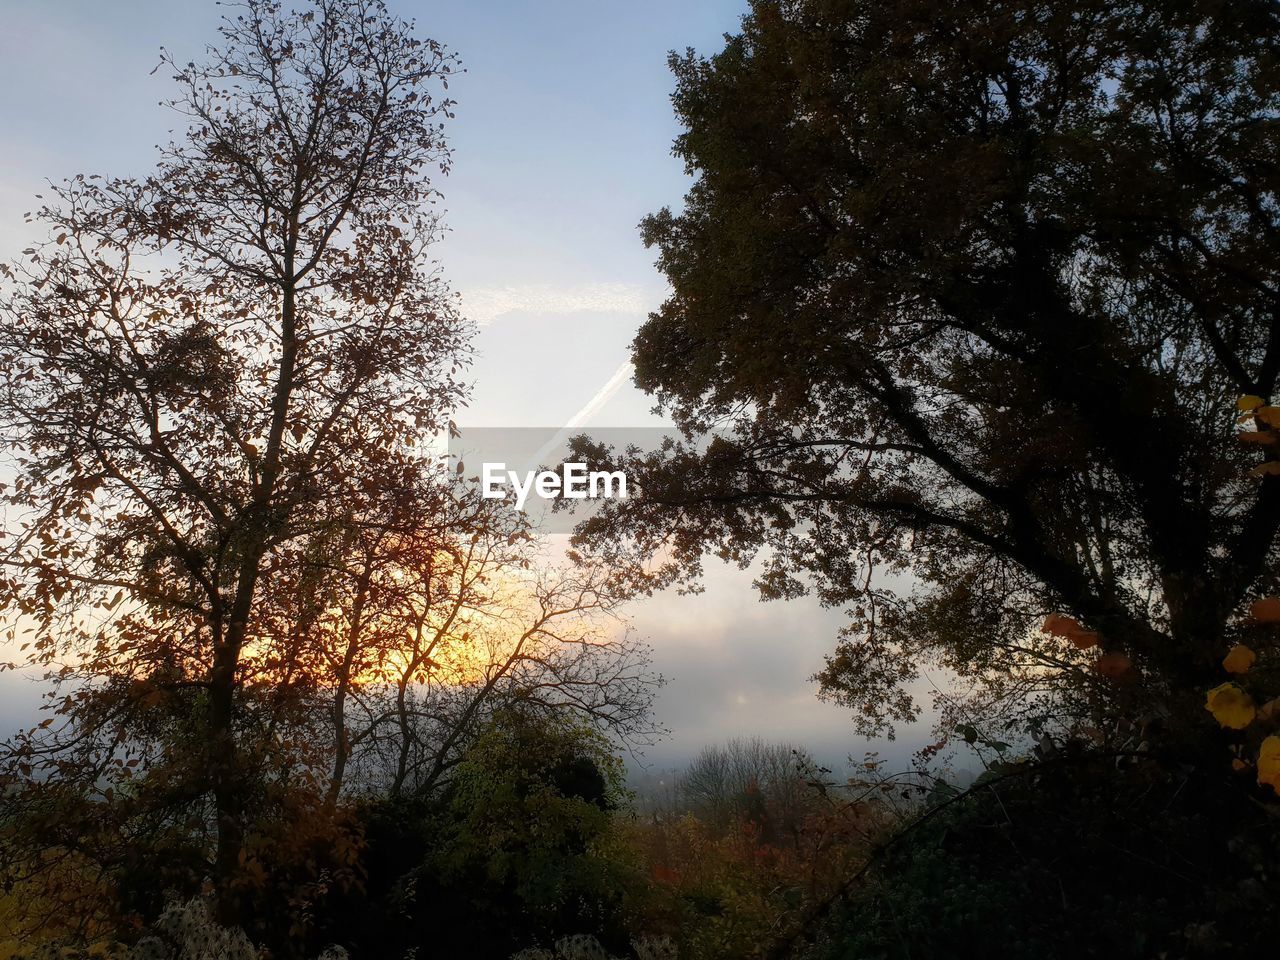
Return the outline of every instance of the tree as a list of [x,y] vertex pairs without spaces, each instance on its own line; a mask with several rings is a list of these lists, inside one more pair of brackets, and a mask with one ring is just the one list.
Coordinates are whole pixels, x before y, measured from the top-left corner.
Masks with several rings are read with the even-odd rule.
[[2,847],[6,881],[45,878],[44,908],[78,920],[101,903],[144,920],[158,914],[169,889],[191,896],[212,879],[221,923],[240,923],[288,954],[334,887],[359,885],[360,828],[351,802],[360,792],[438,794],[478,734],[515,702],[532,717],[568,716],[624,736],[645,736],[654,685],[645,650],[611,617],[618,599],[603,571],[531,563],[538,546],[518,515],[467,490],[434,447],[463,395],[469,331],[428,253],[440,230],[431,176],[450,167],[442,125],[453,103],[442,95],[457,60],[372,0],[327,0],[288,15],[271,0],[251,0],[223,23],[223,44],[201,64],[171,65],[181,94],[172,104],[192,125],[145,181],[75,177],[39,215],[51,237],[6,272],[0,315],[0,421],[17,460],[2,581],[10,638],[28,635],[26,665],[44,669],[53,686],[47,719],[6,746]]
[[444,789],[428,794],[413,792],[370,798],[362,819],[368,832],[366,889],[337,903],[326,919],[355,953],[402,955],[426,944],[438,955],[506,958],[521,947],[588,931],[625,945],[637,922],[635,896],[643,891],[642,878],[631,861],[616,809],[626,801],[623,764],[611,742],[583,718],[564,713],[550,714],[527,702],[509,701],[492,712],[468,744]]
[[1242,637],[1273,652],[1275,638],[1243,617],[1246,602],[1275,591],[1280,494],[1272,407],[1259,407],[1257,430],[1236,435],[1236,407],[1274,398],[1280,373],[1279,16],[1273,3],[937,3],[932,0],[758,0],[719,54],[672,56],[681,133],[674,148],[695,180],[680,212],[659,211],[641,226],[673,291],[634,340],[635,380],[673,415],[686,437],[649,456],[580,445],[587,458],[629,471],[641,494],[580,526],[579,543],[634,571],[640,590],[695,579],[705,551],[745,563],[762,554],[764,596],[790,597],[812,589],[827,604],[848,606],[853,620],[821,674],[825,694],[859,709],[869,731],[916,711],[904,687],[930,658],[1015,699],[1021,712],[1048,712],[1045,694],[1156,708],[1192,739],[1205,721],[1204,692],[1224,677],[1221,659]]
[[[602,925],[616,925],[626,878],[625,864],[616,861],[607,840],[612,824],[609,814],[626,800],[624,767],[607,741],[591,728],[570,718],[530,715],[518,707],[500,714],[468,752],[451,790],[451,804],[456,825],[442,854],[442,879],[479,894],[478,899],[509,903],[512,914],[526,914],[562,934],[599,930]],[[497,919],[500,936],[516,940],[519,921],[516,916]]]
[[759,827],[762,841],[774,843],[784,840],[797,841],[806,816],[815,810],[818,793],[808,782],[818,767],[805,749],[786,743],[770,743],[758,737],[730,739],[725,745],[713,745],[703,748],[681,773],[677,782],[678,795],[701,820],[722,830],[733,821],[744,817]]
[[440,790],[476,735],[500,712],[517,704],[529,715],[571,714],[621,739],[644,741],[656,733],[649,711],[661,678],[650,672],[648,649],[636,641],[615,613],[620,598],[602,569],[530,562],[539,547],[519,515],[500,502],[479,500],[472,492],[431,517],[443,530],[428,526],[352,553],[349,567],[317,628],[316,647],[324,661],[314,672],[336,678],[330,708],[313,713],[332,716],[333,765],[327,788],[331,800],[339,796],[349,760],[359,769],[364,788],[424,796]]
[[[248,0],[223,22],[221,43],[199,64],[165,58],[180,92],[171,105],[191,124],[145,180],[78,177],[55,188],[56,200],[37,214],[51,236],[6,273],[0,343],[4,369],[0,397],[5,437],[16,452],[17,477],[6,498],[18,521],[5,546],[5,605],[34,628],[30,659],[61,685],[52,743],[33,738],[18,743],[15,771],[33,783],[57,775],[91,790],[124,779],[150,745],[138,733],[168,697],[184,705],[163,722],[185,726],[181,744],[162,736],[190,804],[210,797],[223,920],[236,919],[231,880],[241,868],[255,760],[272,725],[259,713],[289,649],[268,600],[286,580],[315,576],[340,529],[392,527],[401,517],[395,497],[423,488],[424,440],[442,428],[461,396],[467,329],[426,251],[439,233],[431,174],[449,169],[442,124],[453,103],[441,93],[458,64],[437,42],[419,39],[378,0],[322,0],[306,12],[288,15],[272,0]],[[275,741],[273,763],[288,768],[287,741]]]

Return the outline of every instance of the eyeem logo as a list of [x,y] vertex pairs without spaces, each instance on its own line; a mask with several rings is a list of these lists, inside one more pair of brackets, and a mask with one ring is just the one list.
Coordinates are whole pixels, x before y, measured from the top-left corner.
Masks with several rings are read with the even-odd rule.
[[627,480],[623,471],[588,471],[586,463],[563,463],[560,474],[550,470],[525,472],[521,483],[521,476],[517,471],[507,470],[505,462],[485,462],[482,466],[482,496],[486,499],[508,499],[508,486],[515,492],[514,509],[522,510],[530,492],[535,492],[540,497],[550,499],[562,498],[571,499],[625,498],[627,494]]

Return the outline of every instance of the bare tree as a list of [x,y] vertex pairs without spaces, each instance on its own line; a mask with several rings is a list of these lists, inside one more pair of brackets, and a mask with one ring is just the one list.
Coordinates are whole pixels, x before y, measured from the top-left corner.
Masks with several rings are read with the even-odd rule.
[[756,820],[769,840],[783,833],[797,836],[805,815],[813,808],[817,796],[808,784],[809,772],[817,768],[805,749],[789,743],[773,743],[757,737],[731,739],[726,744],[706,746],[680,775],[677,781],[678,798],[708,822],[722,829],[736,819],[745,817]]
[[[618,598],[605,572],[589,565],[559,565],[537,561],[538,545],[517,515],[503,505],[462,493],[417,516],[425,521],[405,531],[371,530],[347,550],[342,574],[329,580],[331,593],[323,611],[310,622],[311,639],[300,645],[322,662],[308,673],[332,679],[315,692],[324,705],[311,714],[328,716],[331,728],[324,741],[332,743],[326,790],[331,805],[345,788],[427,792],[436,788],[492,714],[517,700],[526,712],[572,711],[619,738],[643,742],[659,732],[650,719],[651,698],[662,679],[650,672],[647,648],[635,641],[617,614]],[[281,604],[287,612],[316,606],[316,602],[297,596]]]

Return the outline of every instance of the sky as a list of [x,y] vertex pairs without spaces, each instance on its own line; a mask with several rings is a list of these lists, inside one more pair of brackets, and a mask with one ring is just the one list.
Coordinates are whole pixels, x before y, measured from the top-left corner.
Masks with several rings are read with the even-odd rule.
[[[714,52],[745,10],[745,0],[524,0],[388,0],[392,11],[459,54],[467,72],[449,83],[458,116],[447,127],[454,151],[453,170],[440,184],[449,232],[436,252],[446,275],[478,329],[471,404],[455,418],[462,427],[558,427],[578,418],[593,426],[638,427],[662,422],[623,371],[630,341],[646,314],[663,300],[665,285],[636,229],[643,215],[679,202],[690,181],[670,150],[679,129],[671,111],[668,50]],[[171,92],[165,70],[153,72],[162,45],[181,61],[198,58],[223,12],[212,0],[65,0],[37,4],[5,0],[0,45],[0,260],[13,259],[34,235],[21,220],[45,182],[80,173],[144,175],[179,119],[157,104]],[[644,751],[643,761],[658,769],[680,765],[705,745],[749,734],[802,744],[829,765],[872,749],[902,761],[926,739],[923,725],[903,731],[894,744],[868,744],[853,735],[846,711],[818,701],[811,677],[832,645],[844,617],[809,600],[761,603],[750,590],[751,573],[709,564],[705,592],[695,596],[659,595],[628,608],[633,627],[654,649],[655,668],[669,678],[656,709],[671,736]],[[14,676],[0,674],[0,729],[30,714],[37,693]]]

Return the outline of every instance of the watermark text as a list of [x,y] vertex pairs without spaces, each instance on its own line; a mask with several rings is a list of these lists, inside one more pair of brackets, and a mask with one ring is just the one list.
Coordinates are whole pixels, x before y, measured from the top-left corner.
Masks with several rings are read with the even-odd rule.
[[506,462],[483,462],[481,474],[482,496],[486,499],[507,499],[510,493],[514,493],[514,509],[522,509],[530,493],[535,492],[540,498],[551,499],[561,498],[568,499],[626,498],[627,494],[627,479],[623,471],[590,471],[586,463],[563,463],[559,472],[551,470],[520,472],[507,469]]

